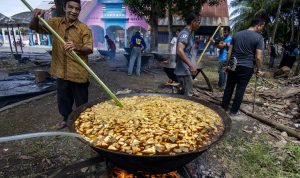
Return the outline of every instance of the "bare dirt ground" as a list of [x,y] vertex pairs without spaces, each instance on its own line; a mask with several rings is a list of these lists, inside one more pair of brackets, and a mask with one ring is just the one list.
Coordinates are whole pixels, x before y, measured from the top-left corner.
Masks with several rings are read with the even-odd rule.
[[[47,177],[54,174],[59,170],[65,167],[88,159],[98,155],[88,146],[76,139],[63,137],[48,137],[46,138],[36,138],[19,141],[9,142],[0,144],[0,177]],[[256,168],[249,173],[245,169],[238,172],[232,169],[240,169],[236,164],[240,163],[235,161],[239,156],[248,151],[248,143],[255,145],[256,141],[262,138],[268,143],[277,143],[281,141],[281,137],[276,139],[268,134],[268,132],[274,132],[278,135],[282,134],[261,123],[242,114],[241,116],[232,118],[232,129],[229,135],[219,144],[202,155],[189,165],[195,178],[203,175],[207,177],[229,177],[232,175],[235,177],[247,177],[251,175],[255,177]],[[28,133],[48,131],[55,131],[54,126],[63,119],[58,112],[56,101],[56,93],[0,112],[0,137]],[[134,92],[142,92],[171,93],[171,89],[162,87],[162,85],[168,80],[162,69],[154,67],[151,73],[142,73],[141,77],[132,76],[128,76],[124,70],[111,67],[108,63],[103,61],[97,62],[93,61],[89,64],[95,72],[114,93],[128,89]],[[217,81],[217,61],[208,59],[205,70],[215,88]],[[65,171],[57,177],[86,177],[91,176],[90,170],[84,168]],[[91,78],[89,101],[99,98],[106,97],[106,94],[100,89],[96,83]],[[195,82],[196,88],[208,88],[200,75]],[[299,169],[295,168],[292,172],[291,177],[300,177]],[[255,154],[246,159],[256,158],[262,155]],[[268,175],[269,171],[267,169],[265,174],[260,174],[261,176]],[[299,164],[298,156],[295,165]],[[284,147],[285,143],[278,145]],[[245,171],[244,176],[241,172]],[[255,153],[259,152],[255,150]]]
[[[32,177],[46,175],[48,172],[72,163],[95,156],[95,154],[90,148],[74,138],[53,137],[51,138],[39,138],[0,144],[0,168],[0,177],[23,176],[28,176]],[[56,101],[56,94],[54,94],[4,111],[0,113],[0,124],[1,122],[0,136],[6,136],[27,133],[49,131],[55,131],[54,126],[63,119],[58,112]],[[138,92],[171,92],[171,89],[160,89],[159,86],[167,81],[167,77],[159,69],[157,74],[151,73],[143,73],[141,77],[131,76],[130,78],[125,71],[116,71],[108,65],[108,62],[91,62],[90,65],[107,86],[115,93],[120,90],[129,89]],[[106,94],[94,82],[91,78],[89,101],[106,96]],[[26,69],[31,69],[31,65],[27,65]]]

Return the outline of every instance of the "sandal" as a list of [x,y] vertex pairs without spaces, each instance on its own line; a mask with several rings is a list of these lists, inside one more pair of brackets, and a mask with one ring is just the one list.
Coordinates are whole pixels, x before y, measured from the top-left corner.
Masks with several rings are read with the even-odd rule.
[[67,127],[67,123],[65,121],[61,121],[63,122],[58,123],[55,128],[58,130],[59,130],[63,129]]

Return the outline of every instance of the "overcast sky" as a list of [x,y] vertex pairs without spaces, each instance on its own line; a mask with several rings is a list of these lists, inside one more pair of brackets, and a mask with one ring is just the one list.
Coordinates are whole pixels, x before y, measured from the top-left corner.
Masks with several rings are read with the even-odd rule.
[[[1,13],[6,16],[9,17],[15,14],[26,11],[29,11],[25,5],[20,1],[22,0],[1,0],[0,10],[0,14]],[[27,0],[28,3],[34,8],[35,8],[40,4],[42,0]],[[227,0],[229,4],[231,0]]]
[[[15,14],[22,12],[29,11],[29,9],[23,4],[21,0],[1,0],[0,9],[0,13],[1,13],[6,16],[9,17]],[[34,8],[38,6],[41,2],[43,0],[27,0],[28,3]]]

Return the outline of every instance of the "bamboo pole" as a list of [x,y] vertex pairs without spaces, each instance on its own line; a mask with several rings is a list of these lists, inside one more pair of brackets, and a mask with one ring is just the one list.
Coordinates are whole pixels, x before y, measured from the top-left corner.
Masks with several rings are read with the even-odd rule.
[[[199,58],[198,57],[197,65],[201,62],[205,52],[207,49],[210,43],[210,41],[209,39],[206,45]],[[212,36],[213,38],[215,35],[218,31],[222,24],[220,23],[215,31]]]
[[[72,56],[74,60],[75,60],[85,68],[88,72],[95,80],[106,93],[115,101],[118,106],[123,107],[123,105],[119,100],[111,91],[100,79],[86,63],[72,50],[70,53]],[[44,19],[39,16],[38,17],[38,18],[43,24],[61,43],[65,44],[65,41],[52,29]],[[33,11],[33,9],[30,5],[26,0],[21,0],[30,11]]]

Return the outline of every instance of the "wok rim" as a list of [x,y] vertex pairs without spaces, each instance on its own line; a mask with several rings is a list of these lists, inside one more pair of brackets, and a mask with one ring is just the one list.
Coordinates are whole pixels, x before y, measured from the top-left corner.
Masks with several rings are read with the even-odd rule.
[[[148,158],[162,158],[177,157],[181,157],[187,155],[196,154],[200,154],[219,142],[226,136],[227,136],[231,129],[231,125],[232,121],[231,120],[225,111],[216,105],[203,100],[202,99],[190,96],[185,96],[176,94],[156,93],[132,93],[128,94],[122,94],[118,95],[118,98],[120,98],[138,96],[162,96],[173,97],[187,100],[196,102],[201,104],[211,109],[217,113],[220,117],[222,120],[224,126],[224,130],[222,134],[217,137],[213,139],[215,140],[210,144],[200,148],[200,149],[194,151],[182,153],[180,153],[173,155],[135,155],[123,152],[114,151],[95,146],[91,144],[87,141],[81,138],[76,138],[78,139],[84,143],[88,145],[93,149],[100,150],[104,152],[108,152],[112,154],[122,155],[127,157],[130,156],[130,157],[143,158],[147,159]],[[70,115],[68,119],[68,127],[70,131],[71,132],[80,134],[75,130],[75,122],[80,113],[81,113],[86,109],[91,107],[96,104],[106,101],[111,100],[110,98],[106,97],[102,98],[99,98],[85,104],[75,109]]]

